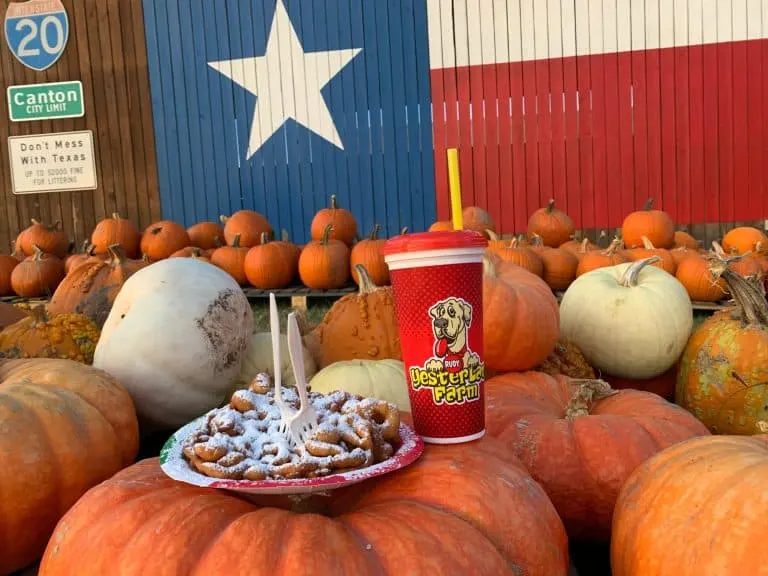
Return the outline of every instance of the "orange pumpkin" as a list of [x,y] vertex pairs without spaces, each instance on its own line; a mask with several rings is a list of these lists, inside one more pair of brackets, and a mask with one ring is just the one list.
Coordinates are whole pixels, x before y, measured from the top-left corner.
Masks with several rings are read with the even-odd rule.
[[731,230],[723,236],[722,247],[727,254],[745,254],[748,252],[757,252],[759,243],[763,246],[768,246],[768,236],[762,231],[756,228],[744,226],[746,227],[738,227]]
[[138,426],[132,399],[116,380],[104,372],[69,360],[36,359],[32,360],[13,360],[0,363],[0,420],[3,424],[3,433],[0,437],[0,451],[3,455],[3,465],[0,469],[0,531],[0,573],[9,574],[30,564],[40,557],[59,519],[86,492],[132,462],[138,451]]
[[53,314],[73,313],[85,315],[101,329],[106,321],[115,299],[126,280],[136,272],[149,264],[142,260],[130,260],[125,257],[121,245],[115,244],[108,248],[109,260],[97,259],[83,263],[71,271],[58,286],[48,305],[48,311]]
[[17,239],[15,251],[23,253],[26,257],[36,254],[35,245],[44,253],[54,255],[62,259],[66,257],[70,246],[70,241],[65,231],[61,229],[59,220],[52,225],[43,224],[32,218],[32,224],[20,234]]
[[[559,247],[568,251],[578,256],[580,254],[595,250],[599,250],[600,247],[587,238],[582,238],[577,234],[573,234],[570,239],[559,246]],[[603,231],[600,236],[601,240],[605,236],[605,232]]]
[[388,286],[380,287],[373,282],[364,266],[357,264],[357,272],[360,279],[359,290],[336,301],[319,325],[305,336],[304,342],[320,369],[336,362],[356,359],[367,360],[402,359],[398,327],[392,288]]
[[359,285],[359,281],[356,269],[356,265],[360,264],[364,266],[374,284],[381,286],[389,284],[390,280],[389,269],[381,252],[382,248],[386,240],[378,239],[379,225],[375,224],[373,229],[369,238],[356,243],[351,250],[350,263],[350,270],[353,281]]
[[97,224],[92,233],[90,242],[93,247],[93,254],[107,255],[109,247],[115,245],[121,246],[124,253],[127,258],[134,259],[140,256],[141,233],[134,223],[130,220],[123,219],[118,213],[113,213],[111,218],[104,219]]
[[555,208],[555,202],[553,198],[546,207],[536,210],[531,216],[528,222],[528,235],[531,236],[535,234],[541,238],[544,245],[550,247],[558,247],[567,242],[574,232],[574,226],[570,217],[564,212]]
[[726,295],[726,288],[724,280],[714,277],[711,271],[709,262],[701,256],[697,254],[691,255],[680,262],[677,267],[675,276],[685,288],[689,295],[692,301],[705,302],[716,302],[723,299]]
[[[40,576],[68,573],[83,576],[140,576],[163,573],[296,575],[303,574],[358,576],[373,574],[436,574],[447,575],[520,573],[565,576],[568,572],[567,540],[561,523],[545,494],[515,459],[490,438],[465,446],[427,446],[419,460],[400,471],[324,495],[303,498],[299,507],[288,497],[255,497],[253,503],[227,492],[194,487],[169,479],[161,470],[157,459],[145,460],[120,473],[93,490],[66,514],[52,537],[40,568]],[[146,536],[163,554],[136,554],[127,552]],[[105,554],[104,543],[108,541],[111,554]],[[185,521],[174,521],[181,514]],[[172,521],[174,530],[165,528]]]
[[259,213],[251,210],[239,210],[230,217],[222,216],[219,218],[224,225],[224,245],[233,245],[235,236],[240,235],[240,246],[244,248],[249,248],[258,244],[263,233],[267,233],[271,237],[274,233],[273,229],[266,218]]
[[643,247],[624,251],[630,261],[644,260],[648,258],[657,257],[661,259],[652,264],[652,265],[662,269],[671,275],[675,276],[676,266],[677,266],[673,257],[668,250],[656,248],[647,237],[642,237]]
[[721,277],[727,285],[727,290],[735,301],[735,307],[718,312],[704,321],[693,333],[679,361],[676,395],[676,402],[690,411],[714,432],[725,434],[753,434],[757,421],[768,420],[768,313],[768,305],[761,288],[728,268],[725,262],[713,261],[711,265],[715,277]]
[[580,253],[580,257],[575,277],[579,277],[596,269],[614,266],[620,264],[630,262],[620,249],[622,244],[618,238],[615,238],[607,249],[603,250],[590,250]]
[[559,291],[566,290],[575,278],[579,260],[572,252],[561,248],[551,248],[543,246],[541,238],[537,235],[534,235],[531,248],[541,259],[543,267],[543,273],[542,277],[552,290]]
[[284,228],[281,233],[281,241],[284,247],[288,249],[293,263],[292,266],[297,269],[298,265],[298,261],[302,251],[302,247],[292,242],[291,241],[288,233]]
[[185,228],[176,222],[170,221],[162,221],[150,225],[146,229],[143,234],[140,245],[141,251],[152,263],[169,257],[176,252],[190,245],[190,240]]
[[687,232],[680,230],[674,232],[674,248],[687,248],[691,250],[699,250],[699,243],[692,235]]
[[339,288],[345,285],[349,278],[350,271],[349,267],[350,253],[348,246],[342,241],[331,238],[333,226],[329,224],[320,240],[314,240],[305,246],[299,258],[298,267],[301,280],[306,287],[313,289],[328,289]]
[[566,377],[530,372],[521,374],[509,373],[486,381],[487,433],[501,441],[512,450],[546,491],[559,513],[571,538],[605,540],[609,537],[614,504],[623,483],[638,465],[664,448],[695,436],[708,435],[707,429],[687,412],[654,394],[631,390],[613,391],[607,383],[599,380],[572,380]]
[[240,234],[235,234],[231,246],[224,246],[213,251],[210,257],[210,262],[230,274],[242,287],[248,285],[248,280],[245,269],[245,261],[250,249],[249,247],[240,246]]
[[491,217],[487,211],[481,208],[474,206],[470,206],[462,209],[463,230],[472,230],[485,235],[487,230],[495,231],[495,226]]
[[11,277],[14,270],[19,263],[19,260],[13,256],[2,254],[4,255],[0,255],[0,296],[10,296],[14,294],[13,288],[11,282]]
[[95,248],[90,242],[89,240],[85,240],[83,245],[82,252],[68,255],[64,262],[65,268],[65,273],[69,273],[73,269],[83,263],[92,259],[97,260],[102,260],[103,256],[95,256],[94,252]]
[[11,275],[11,286],[16,294],[25,298],[36,298],[52,294],[65,276],[64,262],[56,256],[48,253],[44,253],[35,245],[35,254],[28,257],[14,268]]
[[692,256],[700,257],[703,254],[697,249],[692,249],[687,247],[681,246],[683,247],[676,247],[669,251],[669,253],[674,261],[676,266],[685,259]]
[[188,246],[172,254],[169,258],[192,258],[199,259],[203,261],[210,262],[210,257],[216,249],[203,250],[196,246]]
[[260,244],[249,249],[244,262],[244,270],[248,283],[256,288],[264,290],[271,290],[285,288],[292,283],[297,274],[298,261],[295,257],[295,252],[291,245],[281,241],[269,241],[266,233],[263,233]]
[[490,252],[505,262],[519,266],[524,269],[541,278],[544,273],[544,266],[541,257],[528,247],[520,245],[519,239],[513,237],[504,248],[497,248]]
[[437,221],[430,226],[428,231],[431,232],[453,231],[453,225],[452,221]]
[[352,213],[347,210],[337,206],[337,197],[331,194],[330,201],[330,207],[321,209],[314,217],[311,224],[311,239],[314,241],[320,241],[325,237],[325,233],[329,226],[331,227],[331,234],[329,239],[341,241],[349,247],[353,244],[357,235],[357,223]]
[[225,237],[224,230],[220,224],[216,222],[200,222],[188,228],[187,233],[190,239],[192,246],[205,250],[212,250],[221,247],[225,245]]
[[542,363],[553,350],[559,336],[559,309],[557,301],[551,290],[544,281],[524,269],[488,255],[483,262],[483,309],[484,359],[488,369],[500,371],[516,371],[530,369]]
[[714,256],[726,262],[729,268],[735,272],[743,276],[759,276],[762,272],[762,267],[759,261],[755,259],[753,253],[746,253],[740,254],[734,247],[728,255],[724,248],[714,240],[712,243]]
[[652,209],[654,201],[651,197],[647,202],[643,210],[630,213],[625,219],[622,226],[622,238],[627,248],[637,248],[643,246],[642,240],[643,236],[647,237],[656,248],[665,249],[672,249],[675,243],[673,221],[666,212]]
[[487,250],[494,253],[497,253],[504,250],[509,246],[510,240],[503,239],[498,235],[494,232],[490,230],[486,230],[485,234],[488,239]]
[[764,535],[768,525],[768,506],[764,497],[765,479],[768,474],[768,435],[751,437],[713,436],[693,439],[671,447],[645,462],[629,477],[616,502],[611,543],[611,565],[614,576],[651,576],[673,574],[677,576],[693,576],[756,575],[765,573],[768,562],[768,550],[764,543]]

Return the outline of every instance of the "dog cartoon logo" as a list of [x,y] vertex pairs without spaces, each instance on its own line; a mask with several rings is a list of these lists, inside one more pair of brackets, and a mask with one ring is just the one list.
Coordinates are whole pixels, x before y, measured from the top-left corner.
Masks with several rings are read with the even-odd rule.
[[468,346],[468,332],[472,319],[472,306],[464,300],[459,298],[449,298],[435,304],[429,309],[429,314],[432,319],[432,327],[435,341],[433,353],[435,357],[429,362],[428,369],[437,370],[444,370],[450,373],[457,373],[466,368],[476,367],[480,362],[479,356],[470,350]]

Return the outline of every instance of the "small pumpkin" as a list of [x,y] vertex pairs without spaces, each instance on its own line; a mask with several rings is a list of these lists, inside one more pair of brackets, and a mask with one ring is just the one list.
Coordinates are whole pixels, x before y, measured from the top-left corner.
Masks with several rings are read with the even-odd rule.
[[633,472],[619,494],[615,508],[611,541],[611,565],[614,576],[650,576],[671,574],[682,576],[758,575],[764,573],[768,560],[768,549],[763,541],[768,524],[768,501],[763,497],[768,469],[768,435],[750,437],[728,436],[712,436],[696,438],[674,445],[648,460]]
[[692,301],[701,302],[717,302],[726,297],[726,287],[724,281],[720,278],[716,278],[712,273],[708,260],[695,253],[679,262],[676,271],[676,278],[683,285]]
[[61,223],[58,221],[52,225],[47,225],[32,219],[32,224],[19,235],[16,245],[16,250],[22,253],[26,256],[31,256],[36,253],[35,246],[45,253],[54,255],[62,259],[66,257],[69,251],[70,243],[69,237],[65,231],[61,229]]
[[244,262],[244,271],[248,283],[258,289],[269,290],[285,288],[291,284],[297,275],[298,263],[297,255],[293,245],[282,241],[270,241],[266,233],[263,233],[260,244],[249,249]]
[[768,246],[768,236],[762,231],[756,228],[747,226],[743,227],[738,227],[731,230],[723,236],[722,247],[727,254],[733,253],[742,255],[751,252],[757,251],[759,243],[763,246]]
[[104,258],[94,255],[95,247],[91,244],[89,240],[85,240],[83,244],[81,253],[75,253],[68,255],[64,261],[65,271],[67,274],[73,269],[83,263],[92,259],[95,260],[100,260]]
[[322,241],[326,237],[326,233],[329,227],[331,228],[329,239],[343,242],[348,248],[352,245],[357,235],[357,223],[352,213],[345,209],[338,207],[336,195],[331,195],[330,200],[330,207],[321,209],[314,217],[311,224],[311,239],[316,242]]
[[349,279],[350,269],[349,270],[350,254],[348,246],[344,242],[331,238],[332,226],[329,224],[320,240],[314,240],[305,246],[302,251],[298,263],[299,275],[303,284],[312,289],[328,289],[339,288],[345,285]]
[[583,249],[578,255],[579,261],[576,272],[576,277],[578,278],[588,273],[599,269],[611,267],[629,262],[629,260],[621,250],[622,243],[620,239],[615,238],[606,250],[595,250]]
[[495,231],[495,225],[489,213],[485,210],[476,206],[468,206],[462,210],[463,230],[472,230],[484,235],[488,230]]
[[[559,246],[559,247],[568,251],[576,255],[594,250],[601,250],[600,246],[587,238],[581,238],[579,234],[572,234],[570,239]],[[600,239],[605,237],[607,233],[601,230]]]
[[518,238],[514,238],[503,248],[498,248],[492,251],[493,254],[505,262],[516,265],[541,278],[544,273],[544,266],[541,257],[528,247],[521,245]]
[[363,265],[358,265],[357,270],[360,280],[359,292],[347,295],[335,302],[320,324],[305,337],[305,342],[321,369],[335,362],[347,360],[363,359],[365,360],[402,359],[397,321],[392,288],[388,286],[382,287],[374,285]]
[[49,314],[43,306],[37,306],[30,311],[30,315],[7,327],[0,334],[0,359],[52,358],[67,359],[87,364],[92,364],[96,345],[99,339],[99,329],[89,318],[79,314]]
[[59,519],[86,492],[133,462],[138,450],[138,428],[134,406],[130,396],[114,378],[103,372],[69,360],[37,359],[0,362],[0,421],[3,427],[0,444],[4,464],[0,469],[0,532],[0,573],[7,574],[20,570],[40,558]]
[[710,259],[714,277],[722,279],[735,303],[734,307],[718,312],[701,323],[690,338],[680,359],[676,392],[676,402],[691,412],[712,431],[723,434],[753,434],[757,421],[768,420],[768,303],[758,287],[730,269],[722,260]]
[[400,411],[407,412],[411,411],[404,365],[402,361],[390,359],[378,360],[359,360],[353,360],[336,362],[325,367],[312,378],[310,385],[312,391],[327,394],[340,389],[364,397],[372,397],[387,401],[395,405]]
[[65,276],[64,262],[55,255],[43,252],[38,247],[33,255],[28,257],[14,268],[11,275],[11,286],[16,294],[25,298],[36,298],[52,294]]
[[699,250],[699,243],[692,235],[685,231],[679,230],[674,232],[674,248],[686,248],[690,250]]
[[250,248],[241,245],[240,234],[235,234],[231,245],[222,247],[214,250],[210,257],[210,262],[228,273],[237,281],[240,286],[247,286],[248,280],[245,269],[245,264]]
[[579,349],[572,343],[561,338],[556,344],[554,349],[551,353],[540,366],[536,367],[536,371],[551,375],[562,375],[578,379],[595,379],[596,375],[594,370],[588,363]]
[[190,239],[191,245],[202,250],[212,250],[221,247],[225,245],[225,237],[224,230],[220,224],[216,222],[200,222],[188,228],[187,233]]
[[381,252],[381,250],[386,240],[378,238],[379,229],[379,225],[375,224],[373,229],[369,237],[357,243],[352,247],[350,259],[350,270],[353,281],[359,285],[359,281],[356,270],[356,265],[360,264],[364,266],[368,272],[371,279],[376,285],[382,286],[390,283],[390,278],[389,269]]
[[[249,341],[240,372],[239,387],[244,384],[246,388],[258,374],[265,373],[274,379],[274,366],[273,362],[271,332],[258,332],[253,334]],[[295,378],[290,359],[287,337],[284,333],[280,335],[281,365],[281,383],[285,386],[295,386]],[[317,367],[311,353],[302,345],[302,355],[304,362],[305,376],[308,381],[317,373]]]
[[231,217],[221,216],[220,219],[224,226],[224,245],[231,246],[234,242],[236,236],[240,235],[240,247],[249,248],[258,244],[263,233],[267,233],[271,237],[274,231],[266,218],[258,212],[250,210],[241,210],[236,212]]
[[557,300],[550,289],[542,279],[524,269],[491,256],[483,259],[483,331],[485,364],[490,370],[505,371],[517,371],[530,369],[542,363],[554,349],[559,336],[559,313]]
[[661,269],[674,276],[676,269],[676,264],[674,259],[668,250],[656,248],[653,244],[646,236],[642,237],[643,247],[627,250],[626,253],[630,261],[636,261],[658,256],[659,260],[652,265]]
[[637,248],[643,246],[642,237],[646,236],[657,249],[670,249],[674,247],[674,227],[672,219],[666,212],[653,209],[654,199],[650,198],[646,203],[643,210],[630,213],[625,219],[622,226],[622,237],[626,248]]
[[570,251],[560,248],[551,248],[543,246],[541,238],[536,235],[533,236],[531,249],[541,258],[543,266],[543,273],[542,277],[552,290],[557,291],[562,291],[568,288],[575,278],[579,262],[578,258]]
[[627,264],[595,270],[576,279],[565,293],[560,304],[560,330],[563,337],[578,344],[589,364],[596,369],[619,377],[638,379],[650,378],[662,374],[675,364],[685,346],[692,329],[693,313],[690,298],[681,283],[665,272],[650,265],[655,262],[657,256]]
[[541,238],[544,246],[555,248],[560,246],[569,240],[574,233],[574,227],[573,222],[569,216],[564,212],[555,207],[555,199],[549,201],[546,207],[536,210],[531,216],[528,222],[528,235],[531,236],[535,234]]
[[447,221],[438,221],[434,223],[429,227],[428,231],[432,232],[453,231],[453,224],[451,220]]
[[746,277],[751,276],[756,277],[762,274],[762,267],[758,261],[754,258],[752,252],[747,252],[740,254],[735,248],[731,250],[730,254],[726,253],[724,248],[716,241],[712,241],[712,252],[716,257],[726,262],[730,269],[739,274]]
[[141,252],[148,257],[151,262],[156,262],[168,258],[174,253],[190,245],[190,240],[185,228],[176,222],[170,221],[162,221],[150,225],[146,229],[143,234],[140,245]]
[[631,390],[613,391],[607,383],[599,380],[572,380],[566,377],[530,372],[505,374],[486,381],[486,425],[488,435],[499,440],[521,460],[536,481],[542,485],[562,518],[570,538],[608,541],[614,505],[624,482],[636,467],[658,452],[680,441],[709,434],[705,427],[687,412],[654,394]]
[[126,258],[121,245],[115,244],[108,248],[109,260],[96,259],[82,264],[70,272],[59,285],[48,304],[48,311],[53,314],[72,313],[86,315],[101,329],[109,314],[113,303],[124,283],[131,275],[149,264],[142,260],[130,260]]
[[303,247],[291,242],[289,234],[287,230],[283,229],[281,233],[281,240],[287,248],[291,249],[292,255],[292,259],[295,263],[295,267],[299,266],[298,265],[298,261]]
[[14,292],[11,281],[12,274],[17,265],[20,263],[18,259],[13,256],[2,254],[0,257],[0,296],[4,297],[13,295]]
[[188,246],[172,254],[169,258],[193,258],[210,263],[210,258],[212,254],[216,249],[204,250],[196,246]]
[[121,246],[126,257],[130,259],[135,259],[140,256],[141,234],[139,230],[131,220],[124,219],[117,213],[113,213],[111,218],[104,219],[97,224],[92,233],[90,242],[93,246],[93,253],[101,255],[107,255],[109,247],[115,245]]
[[669,253],[674,261],[676,266],[685,259],[692,256],[702,256],[701,252],[697,249],[693,249],[683,246],[679,247],[676,247],[669,251]]

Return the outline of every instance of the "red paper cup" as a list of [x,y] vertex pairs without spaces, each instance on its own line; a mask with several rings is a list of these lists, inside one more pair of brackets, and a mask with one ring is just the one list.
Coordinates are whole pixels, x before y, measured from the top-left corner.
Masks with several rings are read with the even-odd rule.
[[485,404],[484,391],[485,369],[483,358],[482,258],[487,243],[484,237],[473,231],[435,232],[399,236],[386,242],[382,252],[389,268],[394,294],[403,357],[415,430],[427,443],[450,444],[469,442],[485,435]]

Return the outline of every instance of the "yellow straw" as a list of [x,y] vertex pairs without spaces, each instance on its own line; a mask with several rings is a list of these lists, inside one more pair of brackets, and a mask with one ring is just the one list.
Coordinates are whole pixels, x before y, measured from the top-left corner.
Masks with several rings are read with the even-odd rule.
[[453,226],[454,230],[463,230],[463,222],[460,177],[459,170],[458,151],[454,147],[447,150],[450,192],[451,198],[451,209]]

